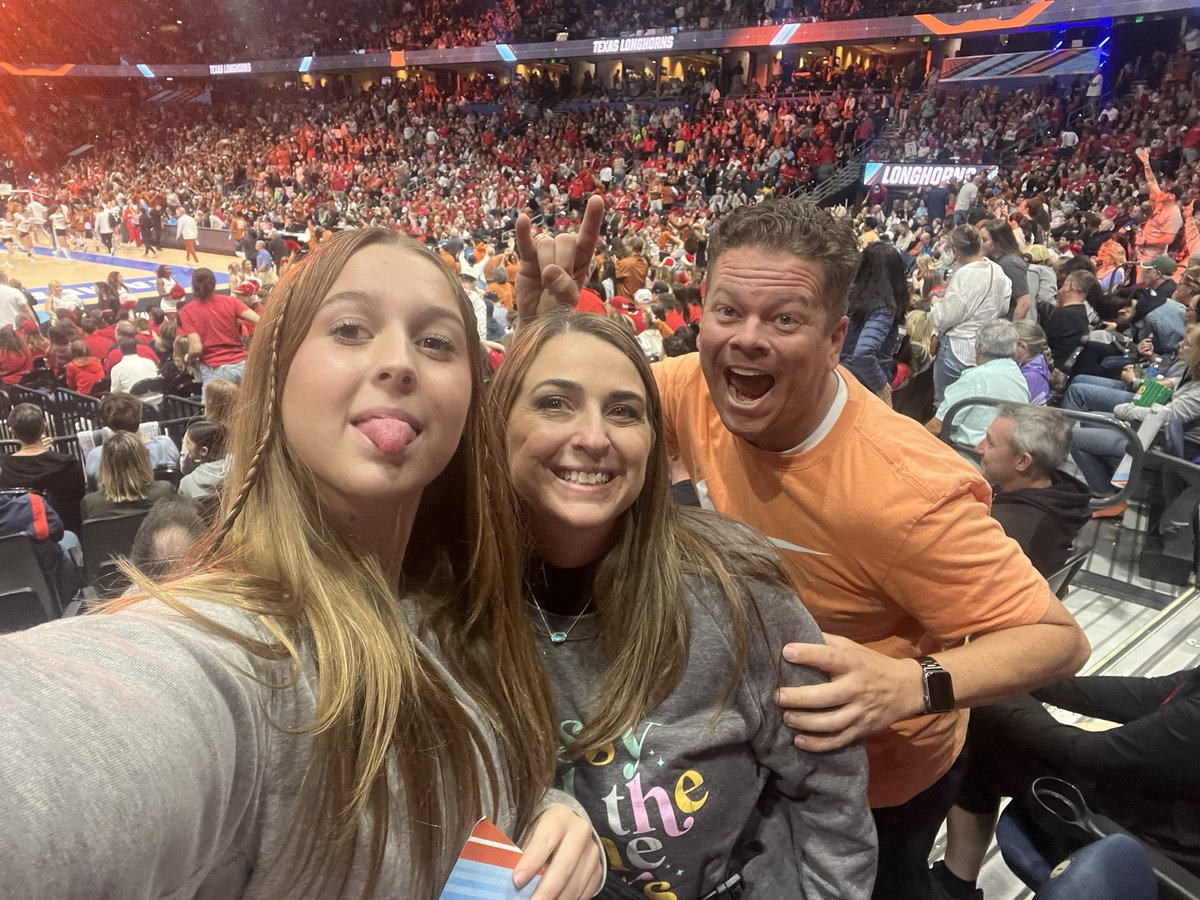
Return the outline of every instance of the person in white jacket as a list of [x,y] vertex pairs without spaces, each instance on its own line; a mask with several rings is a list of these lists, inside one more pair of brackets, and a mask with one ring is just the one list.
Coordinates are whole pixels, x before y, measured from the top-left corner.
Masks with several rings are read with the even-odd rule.
[[999,265],[984,256],[979,231],[968,225],[959,225],[951,231],[949,238],[956,264],[941,301],[934,300],[929,316],[938,335],[938,346],[934,371],[934,404],[940,406],[947,387],[955,382],[965,369],[974,364],[977,332],[982,325],[1008,314],[1011,282]]

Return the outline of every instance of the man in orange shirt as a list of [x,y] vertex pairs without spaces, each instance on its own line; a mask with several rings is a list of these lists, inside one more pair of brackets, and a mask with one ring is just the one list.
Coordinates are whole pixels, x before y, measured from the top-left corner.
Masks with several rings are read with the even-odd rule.
[[628,245],[629,252],[627,256],[616,261],[615,270],[617,285],[617,292],[620,296],[632,299],[637,290],[644,288],[650,265],[644,255],[645,246],[642,238],[635,236],[630,239]]
[[1165,254],[1183,225],[1183,218],[1175,193],[1161,188],[1150,164],[1148,150],[1140,147],[1136,152],[1137,159],[1142,162],[1150,197],[1149,204],[1151,208],[1137,239],[1137,261],[1146,264],[1159,256]]
[[[963,745],[968,707],[1016,695],[1078,670],[1089,654],[1085,636],[1017,546],[989,515],[990,488],[981,476],[917,423],[894,413],[837,365],[847,327],[846,300],[860,257],[852,228],[809,203],[780,198],[740,208],[722,220],[709,243],[710,264],[698,352],[655,365],[669,446],[681,456],[703,502],[770,535],[806,605],[827,634],[828,646],[788,645],[785,659],[827,671],[829,684],[780,691],[779,702],[802,750],[822,752],[864,738],[870,761],[869,796],[879,836],[879,864],[874,897],[905,900],[930,896],[928,853],[957,789],[952,767]],[[543,288],[572,305],[589,264],[602,201],[591,199],[576,248],[559,234],[550,253],[536,254],[528,219],[517,223],[524,261],[516,288],[522,321],[535,316]]]

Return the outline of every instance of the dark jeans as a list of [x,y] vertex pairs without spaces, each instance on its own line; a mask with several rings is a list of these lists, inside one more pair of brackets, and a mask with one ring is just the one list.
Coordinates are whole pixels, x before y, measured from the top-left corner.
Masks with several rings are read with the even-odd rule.
[[931,786],[900,806],[872,810],[878,835],[879,853],[873,900],[915,900],[932,896],[928,858],[939,829],[956,798],[962,778],[964,761],[961,756],[946,774]]

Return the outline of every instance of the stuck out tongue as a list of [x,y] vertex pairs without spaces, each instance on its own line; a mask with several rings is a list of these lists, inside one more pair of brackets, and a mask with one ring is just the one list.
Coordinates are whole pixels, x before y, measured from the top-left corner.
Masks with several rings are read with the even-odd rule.
[[750,376],[730,372],[727,377],[738,395],[747,399],[754,400],[758,399],[767,393],[774,384],[774,377],[765,374]]
[[363,421],[357,425],[358,429],[368,437],[381,452],[389,454],[399,453],[407,447],[417,434],[410,424],[400,419],[386,418],[374,418]]

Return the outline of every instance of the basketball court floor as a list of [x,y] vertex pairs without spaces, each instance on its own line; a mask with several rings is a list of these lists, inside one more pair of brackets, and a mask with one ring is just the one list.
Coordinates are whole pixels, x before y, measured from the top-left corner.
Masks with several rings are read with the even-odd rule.
[[[53,250],[46,246],[37,246],[32,261],[20,252],[0,253],[0,263],[11,279],[15,279],[36,298],[40,306],[47,294],[47,285],[52,281],[58,281],[63,285],[64,295],[76,297],[89,306],[96,301],[95,283],[106,280],[112,271],[120,272],[128,289],[136,297],[156,295],[156,271],[161,264],[170,265],[176,282],[190,288],[191,274],[198,264],[185,262],[187,256],[183,250],[161,249],[157,256],[144,256],[141,248],[130,245],[116,251],[113,255],[90,248],[92,252],[70,251],[71,260],[53,254]],[[211,268],[219,286],[228,282],[227,266],[237,257],[199,251],[200,266]]]

